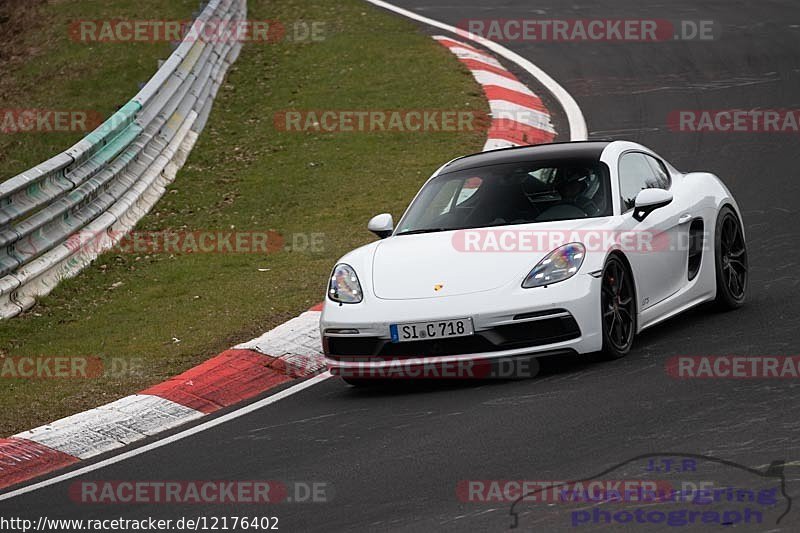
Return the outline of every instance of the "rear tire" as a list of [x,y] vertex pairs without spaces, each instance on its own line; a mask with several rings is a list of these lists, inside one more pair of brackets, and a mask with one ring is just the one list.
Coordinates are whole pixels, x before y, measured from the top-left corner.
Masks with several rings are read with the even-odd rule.
[[637,325],[635,287],[632,274],[622,259],[617,255],[610,255],[603,269],[601,280],[601,325],[603,341],[602,350],[598,356],[599,360],[612,360],[622,358],[630,352],[635,335]]
[[718,308],[724,310],[730,310],[739,308],[745,303],[748,284],[748,266],[746,245],[739,220],[735,213],[729,206],[725,206],[719,212],[715,229],[714,257],[716,276],[716,287],[717,291],[715,303]]

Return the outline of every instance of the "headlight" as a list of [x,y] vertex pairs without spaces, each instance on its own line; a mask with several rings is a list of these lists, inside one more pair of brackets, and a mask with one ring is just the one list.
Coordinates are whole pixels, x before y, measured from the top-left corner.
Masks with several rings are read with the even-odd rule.
[[346,264],[337,264],[333,270],[330,281],[328,294],[331,300],[341,303],[358,303],[362,301],[362,290],[357,276],[353,268]]
[[567,279],[573,276],[580,268],[585,257],[585,247],[579,243],[569,243],[558,248],[549,254],[534,267],[523,282],[522,288],[530,288],[544,286],[559,282]]

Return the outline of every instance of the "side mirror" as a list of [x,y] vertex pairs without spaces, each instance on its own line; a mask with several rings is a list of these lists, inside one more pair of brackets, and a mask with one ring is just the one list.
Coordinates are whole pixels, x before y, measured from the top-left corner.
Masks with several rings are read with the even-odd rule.
[[669,204],[673,201],[673,195],[670,191],[658,188],[649,188],[641,191],[636,195],[633,216],[637,221],[642,221],[651,213],[656,210]]
[[391,214],[387,213],[383,213],[375,216],[370,220],[367,226],[368,229],[382,239],[390,236],[393,231],[393,219]]

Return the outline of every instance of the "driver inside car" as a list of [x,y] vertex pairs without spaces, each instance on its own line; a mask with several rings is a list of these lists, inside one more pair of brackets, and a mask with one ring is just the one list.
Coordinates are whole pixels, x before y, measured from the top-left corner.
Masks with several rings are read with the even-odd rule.
[[586,168],[579,168],[573,167],[565,170],[562,177],[553,184],[561,197],[562,201],[573,205],[584,211],[588,216],[592,216],[596,214],[597,208],[591,198],[587,197],[586,193],[589,189],[589,183],[592,181],[593,173],[592,169]]

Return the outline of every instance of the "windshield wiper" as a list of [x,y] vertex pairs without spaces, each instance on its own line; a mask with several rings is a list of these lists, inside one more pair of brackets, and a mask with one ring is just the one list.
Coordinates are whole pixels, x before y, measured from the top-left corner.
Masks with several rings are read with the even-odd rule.
[[447,231],[452,228],[425,228],[423,229],[408,230],[399,233],[396,235],[409,235],[413,234],[432,233],[436,232]]

